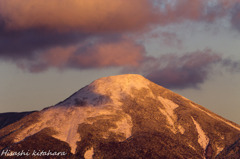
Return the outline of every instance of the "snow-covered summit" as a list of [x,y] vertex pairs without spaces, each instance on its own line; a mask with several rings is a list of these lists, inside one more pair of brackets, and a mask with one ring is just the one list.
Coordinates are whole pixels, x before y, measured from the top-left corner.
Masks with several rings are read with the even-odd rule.
[[137,74],[124,74],[126,75],[121,75],[105,77],[96,80],[92,82],[92,83],[81,89],[77,92],[62,102],[61,102],[55,106],[59,106],[93,106],[100,105],[108,103],[113,103],[118,105],[120,99],[124,97],[126,95],[131,95],[131,90],[134,89],[140,90],[140,89],[144,88],[148,89],[148,85],[150,84],[150,81],[142,76]]

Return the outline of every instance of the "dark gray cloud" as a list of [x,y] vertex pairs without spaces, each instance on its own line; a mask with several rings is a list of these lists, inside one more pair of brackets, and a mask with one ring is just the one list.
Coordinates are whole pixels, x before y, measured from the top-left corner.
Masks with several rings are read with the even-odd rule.
[[162,86],[172,89],[198,88],[200,84],[204,83],[209,77],[210,75],[215,73],[216,69],[225,69],[233,73],[240,72],[240,61],[236,61],[229,58],[223,58],[221,55],[214,52],[209,49],[204,49],[206,50],[187,53],[182,55],[176,54],[166,54],[161,56],[157,58],[153,57],[145,57],[145,59],[142,63],[140,67],[136,68],[126,68],[122,71],[125,73],[128,72],[135,73],[139,73],[145,75],[149,79],[154,82]]
[[231,11],[231,22],[233,27],[239,31],[240,31],[240,2],[238,3],[236,3],[233,7]]
[[8,59],[12,59],[27,58],[25,59],[31,58],[38,52],[53,47],[59,46],[59,45],[64,47],[65,46],[72,45],[78,42],[84,41],[86,37],[90,36],[85,34],[71,33],[66,33],[48,32],[44,32],[40,30],[35,30],[13,31],[9,32],[1,30],[0,31],[0,57]]
[[165,55],[159,58],[157,62],[159,66],[155,69],[153,70],[149,70],[149,73],[147,73],[147,77],[154,82],[155,82],[167,88],[180,89],[191,87],[197,88],[197,86],[205,81],[208,77],[214,64],[215,64],[221,61],[221,57],[217,54],[213,54],[208,50],[204,50],[206,51],[197,51],[199,52],[185,54],[180,56],[171,54]]

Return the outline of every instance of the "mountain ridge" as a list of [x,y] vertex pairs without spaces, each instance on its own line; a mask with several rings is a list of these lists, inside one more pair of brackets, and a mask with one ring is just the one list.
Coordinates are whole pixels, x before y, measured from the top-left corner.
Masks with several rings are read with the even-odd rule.
[[0,113],[0,129],[2,129],[2,128],[11,124],[17,121],[30,114],[36,111],[30,111],[28,112],[12,112]]
[[0,150],[9,149],[17,151],[24,145],[33,145],[32,150],[38,148],[32,144],[34,142],[41,143],[34,138],[40,138],[42,143],[49,143],[43,138],[47,138],[60,145],[59,150],[66,150],[70,157],[88,158],[86,156],[94,158],[126,158],[128,157],[137,158],[141,157],[146,158],[214,158],[222,151],[240,138],[240,126],[221,117],[201,106],[173,92],[150,81],[139,75],[128,74],[101,78],[84,87],[66,99],[54,106],[49,107],[39,112],[35,112],[16,122],[0,130]]

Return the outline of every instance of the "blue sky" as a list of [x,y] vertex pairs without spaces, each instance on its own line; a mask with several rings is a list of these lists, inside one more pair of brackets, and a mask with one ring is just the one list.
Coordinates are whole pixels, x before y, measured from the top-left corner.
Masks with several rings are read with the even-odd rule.
[[240,0],[190,0],[168,1],[156,0],[157,4],[150,0],[116,1],[105,0],[101,1],[71,0],[61,2],[54,0],[50,2],[38,0],[0,0],[0,106],[0,112],[40,110],[45,107],[53,105],[66,98],[73,93],[94,80],[101,77],[127,73],[136,73],[141,74],[160,85],[164,86],[200,104],[214,112],[230,120],[240,123],[239,113],[240,109],[240,53]]

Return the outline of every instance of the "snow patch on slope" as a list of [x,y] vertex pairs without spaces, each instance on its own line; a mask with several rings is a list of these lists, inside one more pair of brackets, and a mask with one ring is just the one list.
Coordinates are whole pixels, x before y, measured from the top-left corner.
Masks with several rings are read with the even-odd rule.
[[184,134],[185,130],[181,125],[178,125],[178,129],[181,134]]
[[109,131],[113,132],[117,134],[124,134],[125,136],[125,138],[129,138],[131,135],[133,125],[132,122],[131,117],[128,115],[126,115],[123,119],[115,123],[117,126],[117,128],[115,129],[110,129]]
[[240,131],[240,127],[236,126],[229,122],[219,117],[204,110],[200,108],[196,105],[195,105],[190,102],[191,106],[193,106],[193,107],[198,109],[199,110],[207,114],[211,117],[217,120],[219,120],[234,128]]
[[216,155],[217,155],[225,148],[222,146],[217,146],[216,149],[217,147]]
[[203,149],[205,150],[207,146],[209,143],[209,139],[206,135],[204,131],[202,129],[200,125],[197,121],[196,122],[192,116],[192,119],[194,123],[198,133],[198,142]]
[[174,114],[174,110],[178,107],[180,106],[178,105],[172,101],[168,99],[164,98],[160,96],[158,96],[158,98],[161,102],[165,108],[166,112],[173,118],[176,118],[176,115]]
[[[67,142],[71,148],[71,153],[75,154],[77,146],[76,142],[81,140],[80,135],[78,132],[78,128],[79,124],[81,124],[85,122],[87,122],[87,118],[91,117],[95,117],[103,115],[112,115],[116,114],[119,110],[111,109],[110,110],[108,104],[107,106],[91,107],[92,106],[82,107],[53,107],[42,112],[41,116],[38,123],[32,125],[23,130],[20,134],[17,135],[14,141],[14,142],[18,142],[23,140],[27,137],[35,134],[39,132],[45,128],[52,128],[58,133],[53,135],[54,138]],[[132,125],[130,124],[126,132],[126,136],[130,136],[131,134],[131,129]],[[126,121],[129,123],[131,123],[131,118]],[[121,127],[120,125],[119,131],[123,131]]]
[[185,130],[181,125],[176,126],[175,123],[177,119],[177,117],[175,113],[174,112],[175,109],[179,107],[179,105],[178,105],[172,101],[168,99],[164,98],[160,96],[158,96],[158,98],[163,105],[164,107],[164,109],[163,109],[159,107],[160,112],[165,115],[169,125],[171,126],[171,131],[175,133],[178,131],[182,134],[186,131]]
[[42,112],[41,117],[39,120],[39,122],[30,126],[25,129],[15,138],[14,142],[18,142],[29,136],[33,135],[39,132],[45,128],[54,128],[58,133],[52,136],[58,139],[66,142],[70,145],[72,153],[75,153],[76,147],[77,147],[76,142],[80,140],[80,137],[78,133],[77,134],[78,125],[84,121],[84,117],[86,114],[78,108],[77,107],[75,108],[68,108],[70,109],[62,108],[53,108]]
[[93,146],[91,149],[86,151],[84,155],[84,158],[87,159],[92,159],[94,154],[94,151]]
[[175,122],[177,117],[176,116],[174,113],[174,108],[175,110],[178,106],[178,105],[171,101],[160,96],[158,96],[158,98],[163,105],[164,107],[164,109],[159,108],[162,113],[166,116],[168,123],[172,126],[174,126],[174,122]]

